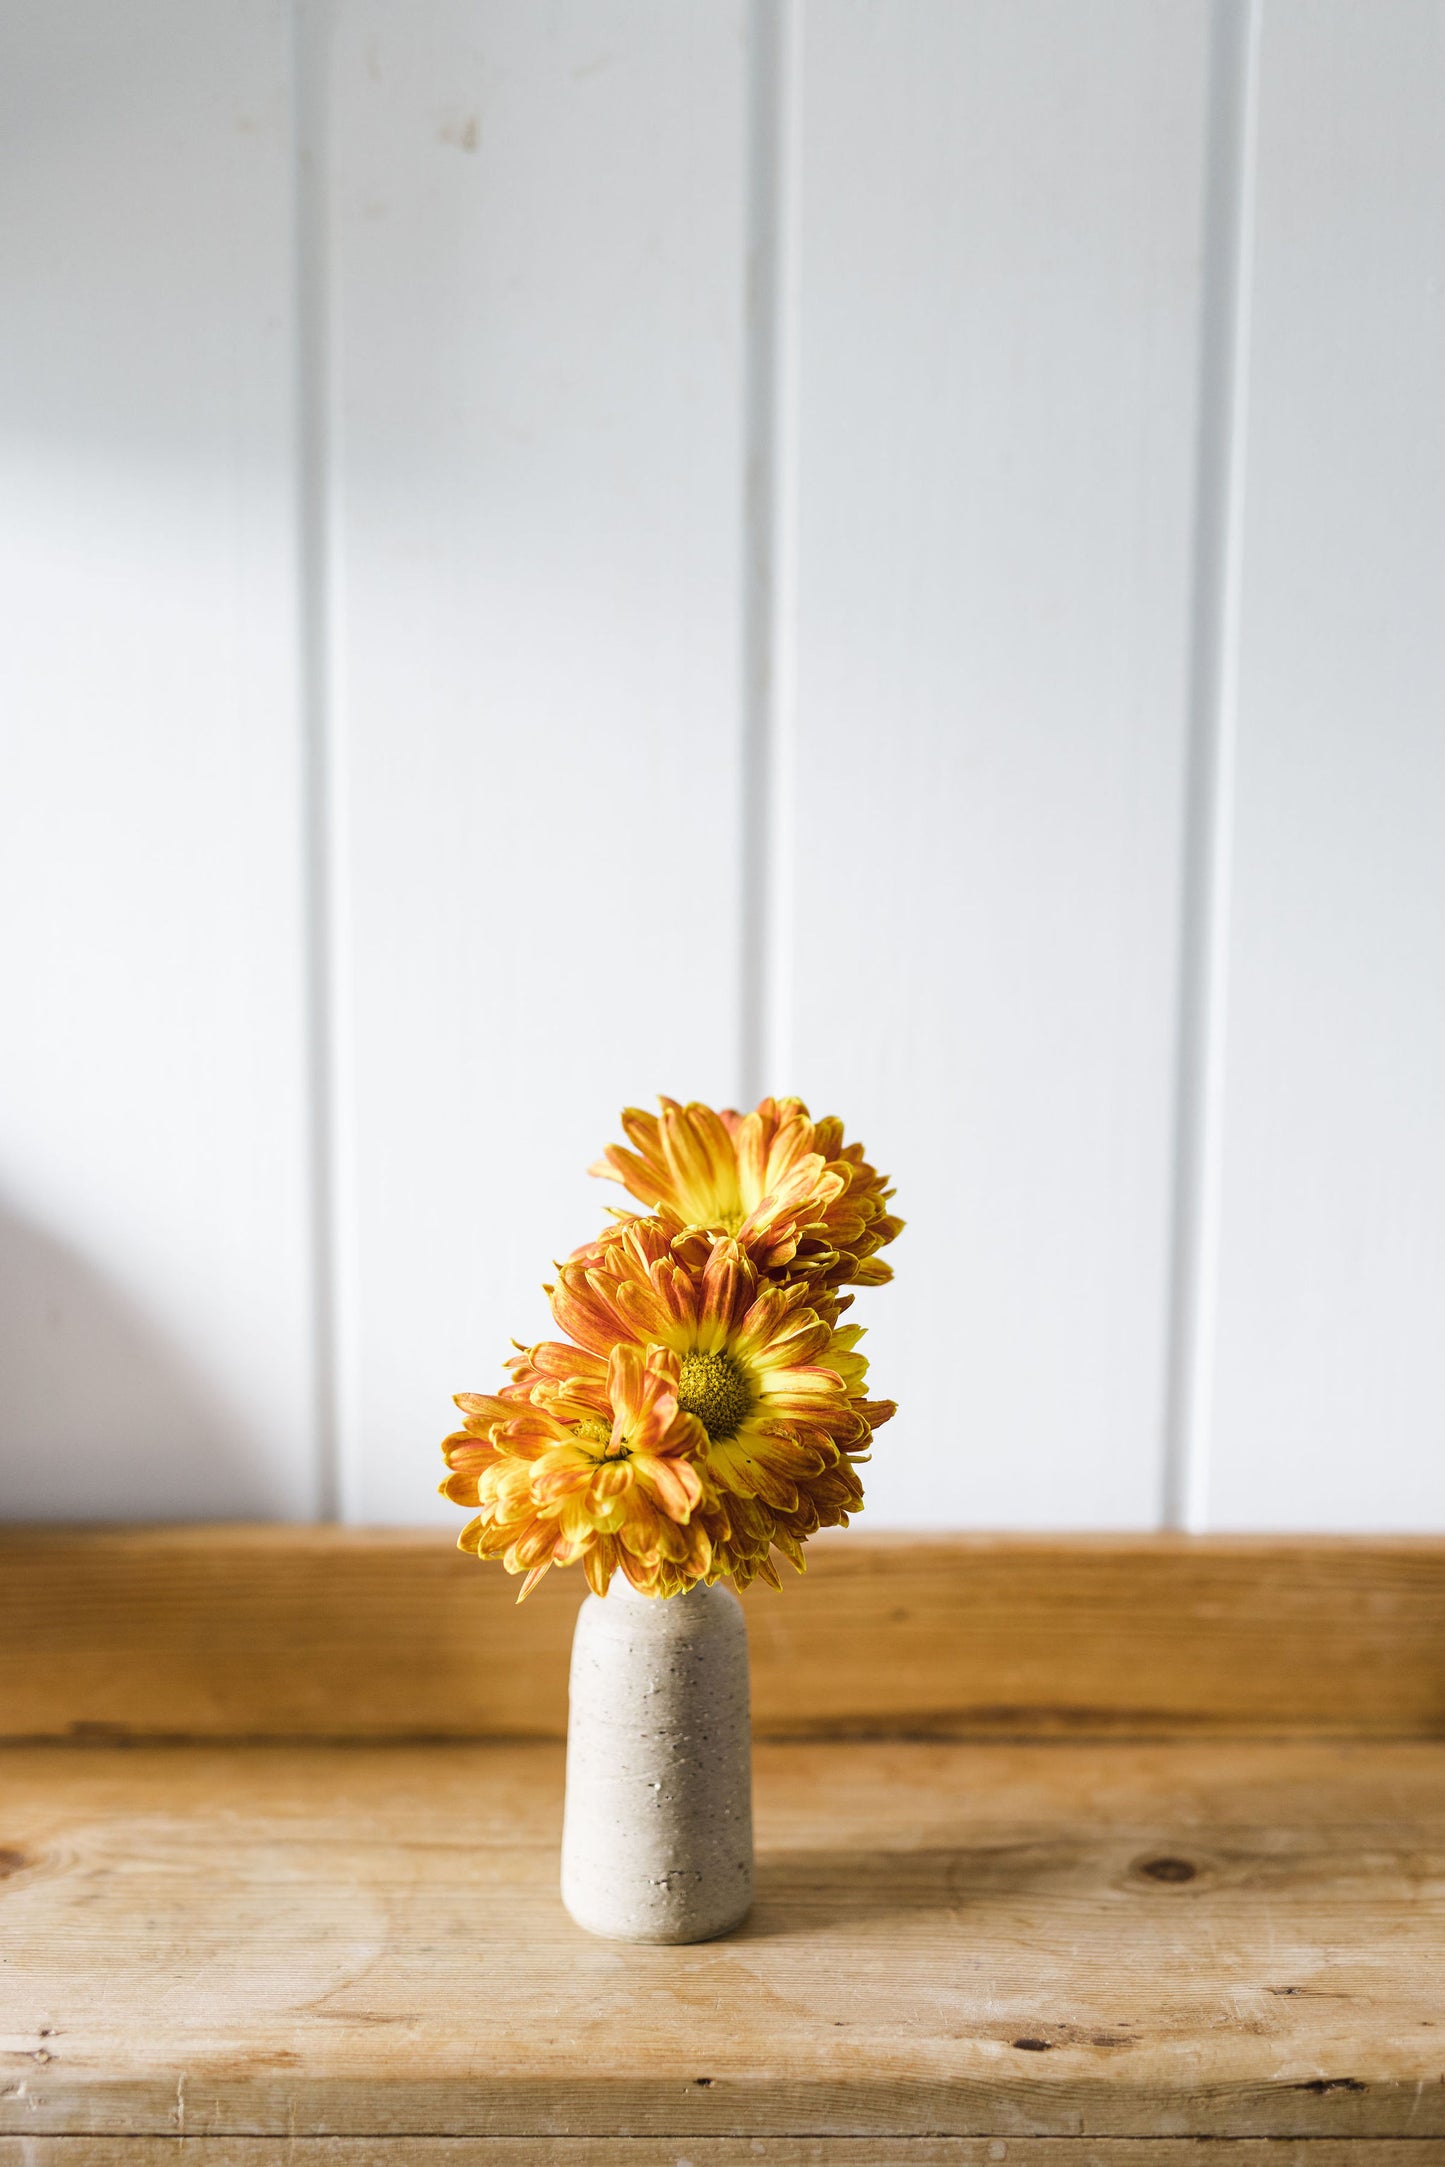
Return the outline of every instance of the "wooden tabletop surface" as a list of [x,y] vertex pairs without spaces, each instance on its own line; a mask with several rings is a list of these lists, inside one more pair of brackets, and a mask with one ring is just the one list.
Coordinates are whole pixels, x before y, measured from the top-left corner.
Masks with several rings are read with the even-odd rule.
[[1231,2160],[1414,2162],[1445,2157],[1445,1746],[1430,1741],[924,1742],[761,1743],[756,1752],[759,1899],[744,1929],[712,1945],[678,1949],[604,1944],[572,1926],[556,1894],[563,1758],[558,1744],[11,1745],[0,1751],[0,2132],[2,2167],[192,2159],[233,2167],[290,2159],[334,2163],[507,2160],[638,2167],[753,2161],[968,2163],[1183,2158],[1222,2138]]

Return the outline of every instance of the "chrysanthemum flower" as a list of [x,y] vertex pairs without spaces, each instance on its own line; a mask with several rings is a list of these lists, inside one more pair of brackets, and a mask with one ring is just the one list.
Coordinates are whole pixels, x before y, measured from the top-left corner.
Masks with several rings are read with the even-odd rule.
[[515,1383],[495,1395],[458,1394],[466,1425],[442,1444],[451,1472],[440,1488],[452,1501],[481,1508],[460,1536],[460,1546],[484,1557],[500,1557],[509,1572],[526,1574],[519,1601],[551,1566],[581,1561],[593,1591],[604,1595],[617,1568],[646,1593],[667,1594],[706,1575],[712,1562],[711,1542],[698,1510],[706,1498],[700,1466],[708,1441],[702,1424],[679,1406],[679,1360],[665,1347],[623,1342],[599,1359],[575,1349],[547,1375],[542,1393]]
[[814,1306],[808,1285],[770,1282],[732,1236],[714,1239],[701,1270],[677,1257],[667,1221],[638,1219],[592,1253],[561,1266],[550,1298],[555,1319],[574,1344],[544,1343],[516,1361],[514,1386],[539,1410],[579,1403],[579,1380],[594,1388],[602,1367],[629,1341],[654,1361],[660,1349],[677,1360],[676,1408],[706,1433],[700,1460],[705,1485],[690,1522],[705,1532],[712,1554],[702,1578],[731,1576],[742,1586],[758,1574],[778,1584],[770,1553],[774,1547],[801,1568],[801,1543],[821,1527],[844,1524],[863,1502],[856,1462],[868,1452],[872,1430],[894,1413],[894,1405],[865,1397],[866,1360],[857,1352],[859,1327],[838,1328]]
[[844,1145],[842,1123],[831,1117],[814,1123],[801,1099],[765,1099],[748,1115],[661,1098],[659,1116],[627,1108],[621,1121],[633,1150],[612,1144],[590,1171],[617,1181],[666,1226],[681,1255],[690,1249],[700,1267],[716,1237],[731,1236],[762,1274],[826,1287],[881,1284],[892,1277],[891,1267],[875,1253],[898,1235],[903,1223],[885,1208],[893,1192],[856,1144]]

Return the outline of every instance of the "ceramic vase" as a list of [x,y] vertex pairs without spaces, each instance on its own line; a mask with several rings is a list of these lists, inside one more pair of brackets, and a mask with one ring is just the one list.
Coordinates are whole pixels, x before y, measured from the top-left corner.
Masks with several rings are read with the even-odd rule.
[[664,1599],[641,1596],[618,1573],[605,1599],[589,1595],[579,1613],[573,1645],[562,1861],[562,1900],[577,1923],[594,1934],[618,1940],[686,1943],[712,1939],[740,1923],[751,1905],[753,1872],[748,1655],[743,1613],[730,1587],[699,1587]]

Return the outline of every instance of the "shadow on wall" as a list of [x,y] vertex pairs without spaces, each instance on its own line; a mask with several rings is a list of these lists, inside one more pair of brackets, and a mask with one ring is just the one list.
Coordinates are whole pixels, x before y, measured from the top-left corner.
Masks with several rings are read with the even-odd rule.
[[126,1295],[86,1258],[6,1205],[0,1205],[0,1519],[176,1519],[269,1514],[275,1509],[247,1455],[239,1424],[186,1358]]

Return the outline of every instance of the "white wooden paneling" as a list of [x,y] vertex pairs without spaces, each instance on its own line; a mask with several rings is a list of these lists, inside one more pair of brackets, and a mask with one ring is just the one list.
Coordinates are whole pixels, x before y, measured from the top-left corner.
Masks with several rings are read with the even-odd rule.
[[1308,8],[1267,5],[1261,45],[1228,1004],[1215,1429],[1207,1474],[1212,1522],[1224,1528],[1421,1528],[1445,1525],[1445,1374],[1438,1355],[1445,1293],[1445,513],[1445,7],[1416,0],[1318,0]]
[[[899,1283],[860,1300],[879,1386],[904,1404],[870,1471],[874,1525],[1151,1526],[1161,1507],[1180,1021],[1179,959],[1216,955],[1221,1091],[1192,1047],[1183,1103],[1208,1119],[1201,1212],[1201,1451],[1175,1474],[1217,1527],[1445,1526],[1445,1386],[1434,1353],[1445,1290],[1445,420],[1445,3],[1262,0],[1254,154],[1229,172],[1207,142],[1208,0],[412,0],[13,0],[0,31],[0,578],[8,607],[0,658],[0,1514],[308,1516],[329,1501],[323,1376],[337,1353],[342,1509],[354,1520],[456,1519],[432,1494],[451,1389],[495,1380],[508,1339],[542,1330],[545,1265],[590,1231],[610,1193],[582,1173],[628,1100],[792,1088],[847,1119],[900,1184]],[[1241,422],[1239,556],[1216,663],[1231,717],[1208,912],[1182,941],[1191,653],[1208,630],[1206,538],[1233,414]],[[1218,207],[1245,185],[1242,370],[1199,408],[1199,369],[1227,355],[1224,316],[1201,326],[1210,174]],[[307,955],[324,960],[329,1174],[309,1163]],[[323,733],[325,912],[308,918],[307,697]],[[321,1297],[309,1261],[317,1205],[331,1214]]]
[[778,856],[785,952],[778,1080],[850,1120],[896,1177],[909,1229],[895,1249],[899,1286],[864,1299],[878,1388],[898,1394],[905,1411],[880,1440],[868,1482],[874,1523],[1150,1526],[1159,1516],[1165,1320],[1206,61],[1205,10],[1136,0],[1101,13],[1061,0],[898,0],[866,5],[809,4],[797,60],[796,697],[782,721],[792,823]]
[[3,1343],[0,1509],[9,1514],[148,1517],[312,1512],[317,1492],[311,1429],[299,774],[292,524],[290,22],[278,0],[13,1],[5,12],[0,92],[3,331],[0,398],[3,792],[0,796],[0,944],[6,1050],[0,1069],[0,1339]]
[[509,1338],[543,1330],[546,1265],[591,1233],[609,1193],[582,1175],[628,1100],[735,1092],[739,1035],[744,238],[747,212],[744,12],[738,0],[569,0],[539,8],[504,0],[422,0],[406,9],[348,0],[337,15],[330,120],[337,619],[333,669],[343,1484],[346,1511],[364,1521],[456,1515],[432,1496],[451,1391],[496,1380]]

